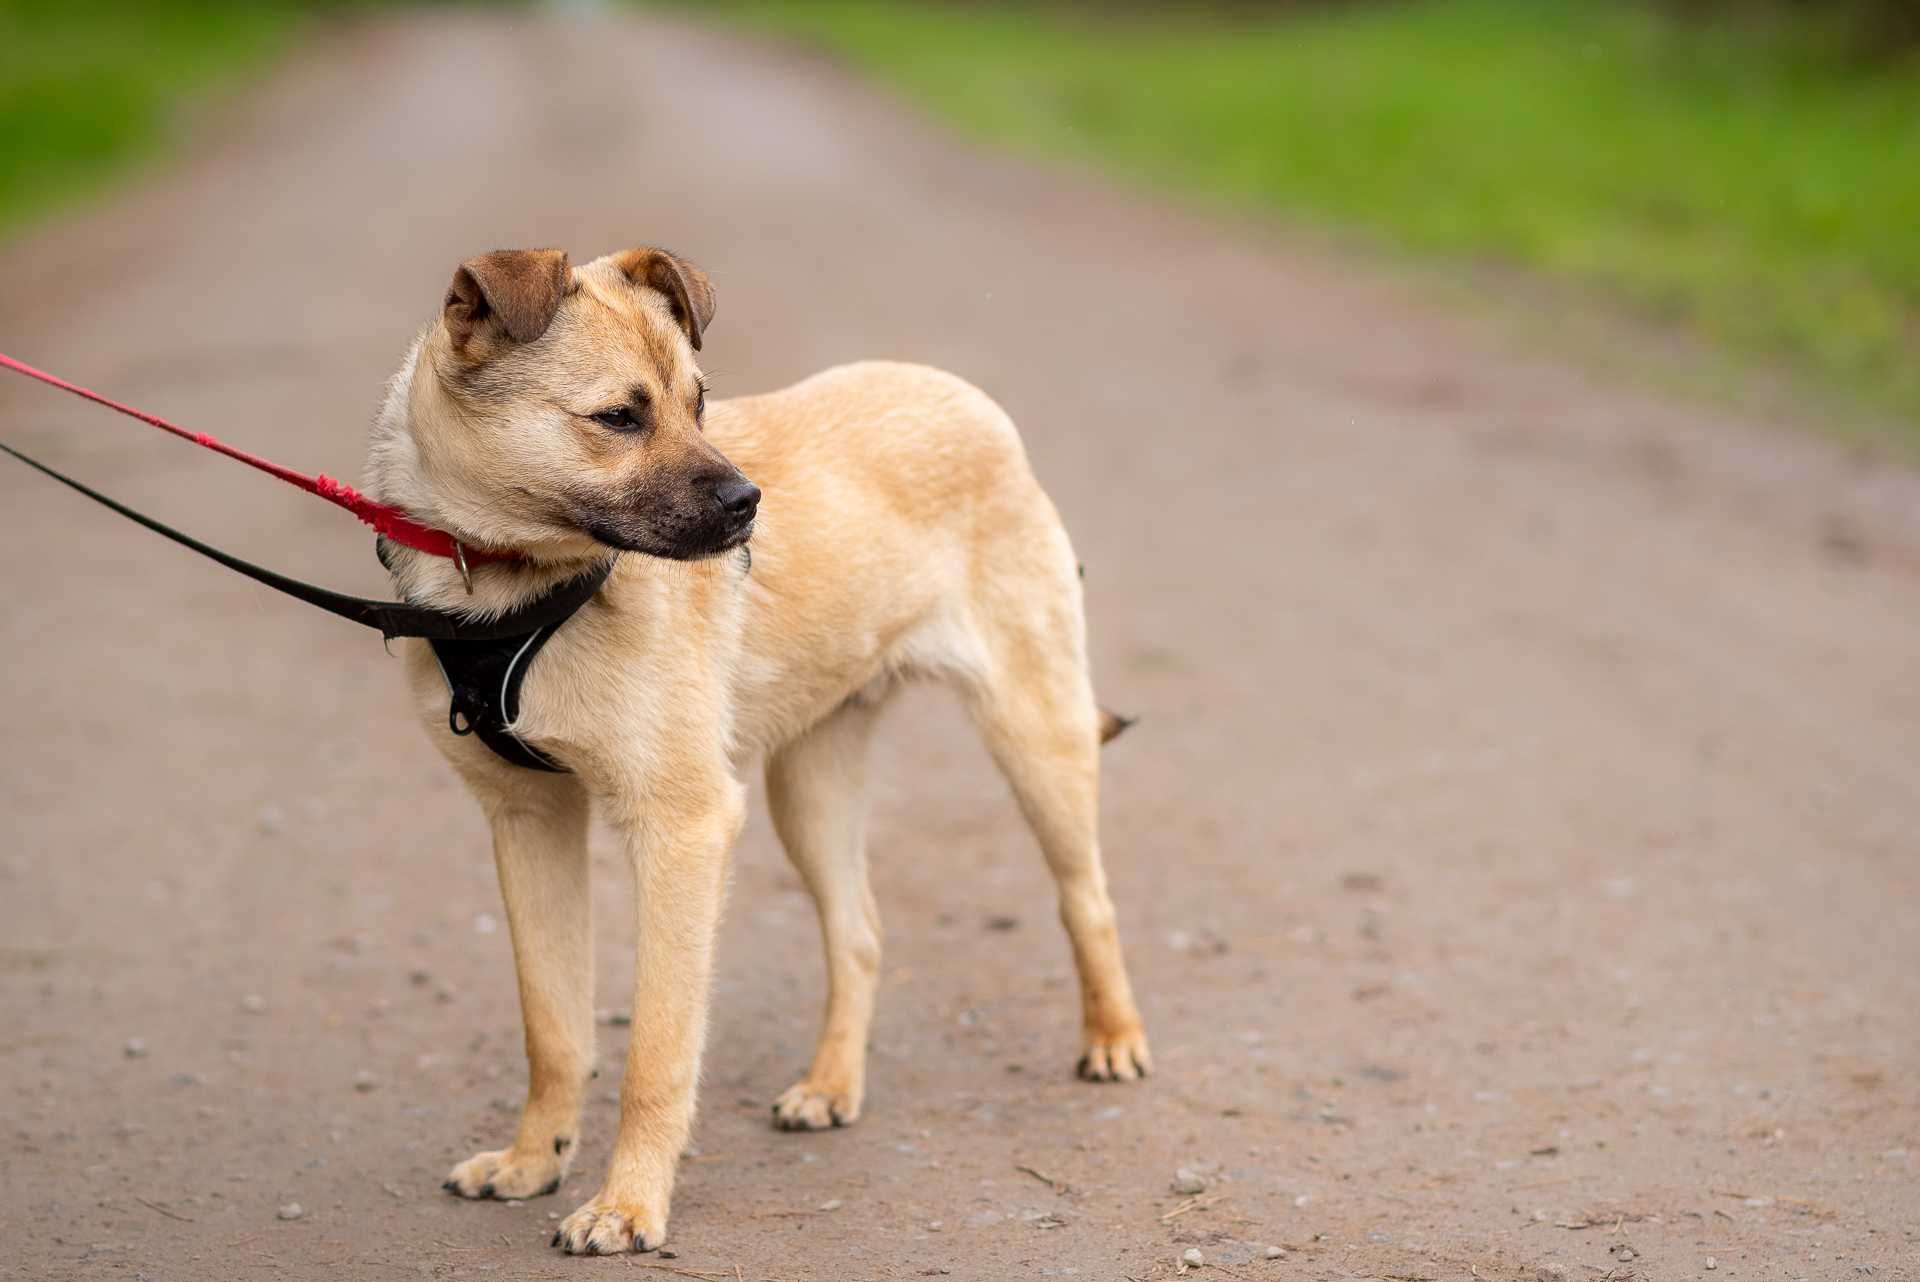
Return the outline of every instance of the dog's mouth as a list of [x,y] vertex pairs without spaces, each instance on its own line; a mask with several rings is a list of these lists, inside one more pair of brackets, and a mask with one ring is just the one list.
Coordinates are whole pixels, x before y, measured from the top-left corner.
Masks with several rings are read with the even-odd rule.
[[666,534],[644,525],[626,523],[604,517],[596,517],[581,521],[581,528],[598,542],[617,549],[678,561],[699,561],[721,556],[745,546],[753,537],[755,520],[750,517],[742,522],[718,529],[699,529]]
[[750,517],[724,536],[719,543],[704,550],[694,551],[681,555],[677,555],[674,559],[691,560],[708,559],[721,556],[745,546],[750,542],[754,532],[755,520]]

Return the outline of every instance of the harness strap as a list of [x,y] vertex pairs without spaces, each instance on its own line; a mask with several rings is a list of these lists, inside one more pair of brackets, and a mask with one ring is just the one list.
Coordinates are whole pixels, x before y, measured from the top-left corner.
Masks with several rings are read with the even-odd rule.
[[509,763],[531,769],[560,773],[567,769],[519,736],[512,726],[518,717],[521,686],[534,658],[558,629],[544,626],[525,637],[496,640],[435,639],[430,642],[450,694],[449,728],[454,735],[477,735],[486,746]]

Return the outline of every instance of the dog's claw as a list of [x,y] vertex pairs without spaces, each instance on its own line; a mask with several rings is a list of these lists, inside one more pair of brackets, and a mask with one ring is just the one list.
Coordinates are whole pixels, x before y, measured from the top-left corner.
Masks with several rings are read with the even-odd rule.
[[1126,1083],[1149,1076],[1151,1061],[1144,1035],[1136,1030],[1129,1034],[1090,1037],[1087,1050],[1076,1064],[1076,1073],[1082,1080],[1098,1083]]
[[462,1198],[513,1201],[540,1196],[555,1191],[565,1175],[565,1162],[543,1153],[517,1154],[510,1149],[478,1153],[454,1167],[443,1187]]
[[555,1244],[567,1255],[606,1255],[647,1253],[659,1249],[665,1240],[664,1217],[653,1222],[636,1207],[630,1210],[620,1210],[617,1204],[589,1203],[568,1216],[558,1227]]
[[846,1127],[859,1119],[861,1104],[858,1088],[830,1088],[814,1087],[803,1081],[786,1090],[775,1102],[773,1108],[773,1122],[776,1129],[783,1131],[813,1131]]

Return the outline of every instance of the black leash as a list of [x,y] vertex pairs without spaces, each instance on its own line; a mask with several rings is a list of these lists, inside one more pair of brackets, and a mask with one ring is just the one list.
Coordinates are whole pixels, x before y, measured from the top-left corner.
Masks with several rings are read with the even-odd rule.
[[249,578],[331,614],[378,631],[387,639],[410,637],[459,642],[494,642],[524,639],[542,629],[552,629],[563,623],[598,592],[612,571],[614,558],[559,586],[545,596],[491,620],[472,621],[444,611],[400,602],[385,602],[352,596],[301,581],[233,556],[127,506],[0,441],[0,450],[120,515]]
[[0,450],[112,511],[253,580],[338,617],[379,631],[386,641],[400,636],[427,639],[433,648],[450,696],[449,730],[456,735],[476,734],[488,748],[512,765],[543,771],[566,772],[566,767],[520,737],[512,728],[518,713],[520,689],[533,659],[561,625],[597,594],[612,572],[615,555],[535,600],[488,621],[477,621],[423,606],[359,598],[297,580],[229,554],[127,506],[0,441]]

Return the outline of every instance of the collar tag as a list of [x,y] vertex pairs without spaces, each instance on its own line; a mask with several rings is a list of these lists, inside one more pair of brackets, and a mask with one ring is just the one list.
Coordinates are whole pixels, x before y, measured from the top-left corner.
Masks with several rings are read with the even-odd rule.
[[471,596],[473,592],[473,580],[466,556],[464,546],[458,539],[452,541],[453,556],[462,578],[467,595]]

